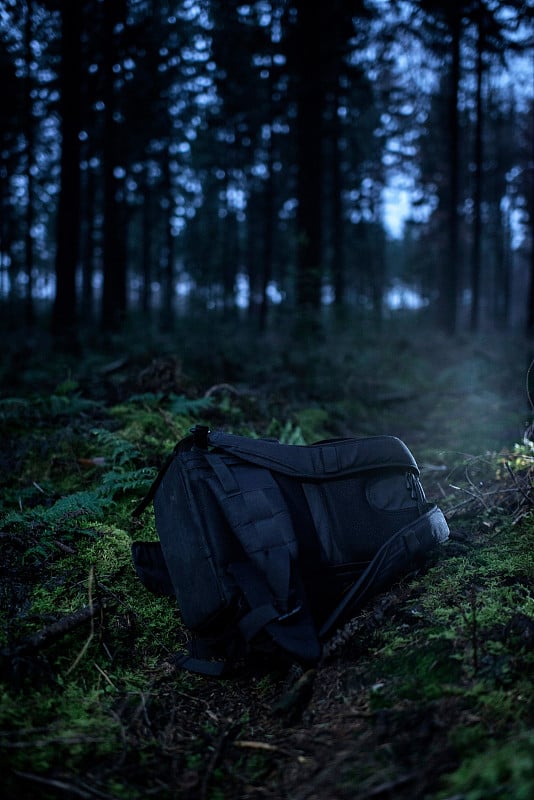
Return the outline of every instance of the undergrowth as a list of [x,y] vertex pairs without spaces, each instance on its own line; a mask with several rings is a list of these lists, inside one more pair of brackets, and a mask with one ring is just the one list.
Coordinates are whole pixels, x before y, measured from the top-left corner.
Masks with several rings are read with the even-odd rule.
[[[532,673],[534,657],[532,450],[519,440],[528,414],[523,403],[520,365],[509,362],[514,343],[465,342],[454,349],[434,335],[416,343],[410,335],[358,346],[346,333],[320,343],[305,356],[291,350],[271,331],[264,359],[249,359],[245,345],[227,338],[226,362],[165,353],[110,362],[92,357],[76,366],[54,364],[42,395],[34,379],[44,368],[28,366],[28,384],[18,374],[17,395],[5,390],[0,400],[1,475],[0,524],[0,761],[6,798],[208,798],[279,797],[285,780],[296,798],[299,786],[319,780],[329,759],[341,759],[322,794],[331,798],[400,797],[527,800],[534,790]],[[153,516],[148,510],[138,521],[131,514],[174,445],[197,422],[252,436],[270,436],[295,446],[333,436],[391,433],[402,437],[419,460],[426,492],[441,505],[449,519],[452,537],[422,574],[402,586],[363,615],[361,623],[321,668],[303,720],[288,725],[273,712],[287,676],[273,672],[216,682],[172,670],[168,660],[187,639],[174,602],[147,593],[137,579],[130,554],[132,540],[156,538]],[[38,636],[85,608],[84,620],[41,645]]]

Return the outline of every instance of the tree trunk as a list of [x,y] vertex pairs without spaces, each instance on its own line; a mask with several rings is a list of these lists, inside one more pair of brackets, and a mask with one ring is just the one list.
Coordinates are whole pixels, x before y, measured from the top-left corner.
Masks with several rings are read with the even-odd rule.
[[152,252],[152,235],[153,225],[152,202],[152,189],[147,169],[146,173],[143,195],[142,215],[141,250],[142,283],[141,292],[141,309],[144,315],[148,318],[151,308]]
[[80,59],[81,37],[81,9],[80,4],[62,0],[61,7],[62,30],[61,45],[61,71],[60,75],[61,95],[61,182],[57,222],[57,242],[55,267],[56,277],[56,291],[52,317],[52,329],[55,334],[66,334],[70,337],[74,335],[76,323],[76,272],[79,254],[80,234],[80,144],[79,140],[80,120],[80,88],[81,66]]
[[340,118],[338,113],[339,97],[339,81],[336,80],[332,111],[331,160],[330,172],[331,176],[331,212],[332,238],[331,255],[335,300],[338,311],[342,311],[346,298],[346,276],[344,258],[344,235],[342,191],[341,158],[340,143],[341,133]]
[[450,23],[451,45],[451,57],[448,122],[449,136],[449,180],[450,186],[448,208],[448,249],[447,258],[444,262],[441,279],[440,316],[441,327],[450,334],[457,332],[457,313],[459,245],[459,208],[460,192],[459,169],[459,125],[458,96],[460,77],[460,58],[461,16],[456,4],[452,4]]
[[[507,133],[511,127],[505,127],[503,114],[499,114],[496,121],[494,150],[496,154],[496,165],[495,174],[497,178],[496,188],[492,191],[491,204],[492,217],[488,222],[488,228],[493,237],[495,257],[494,263],[493,312],[497,330],[504,330],[509,327],[511,320],[511,305],[513,258],[511,242],[512,233],[510,207],[502,207],[502,199],[506,197],[508,192],[506,179],[507,167],[509,163],[509,153]],[[516,113],[514,104],[510,118],[510,124],[513,130]]]
[[261,332],[265,330],[267,321],[268,303],[268,288],[272,279],[273,267],[273,258],[274,218],[275,213],[274,206],[275,202],[273,156],[273,138],[274,134],[271,126],[268,148],[268,176],[265,182],[263,194],[264,205],[263,218],[263,244],[261,258],[262,262],[261,273],[261,296],[259,314],[259,324]]
[[82,285],[81,308],[84,321],[92,320],[94,315],[94,299],[93,282],[96,228],[95,224],[96,202],[96,178],[94,169],[89,165],[85,173],[85,185],[82,193],[85,197],[84,209],[81,216],[84,222],[82,242],[83,243],[81,260],[82,264]]
[[533,123],[534,115],[532,112],[530,117],[531,123],[530,142],[531,140],[531,153],[530,164],[528,170],[528,182],[527,186],[528,198],[527,202],[528,206],[530,229],[530,271],[527,304],[526,332],[529,337],[534,338],[534,136]]
[[25,143],[27,191],[26,201],[25,230],[25,245],[26,275],[25,298],[25,319],[28,326],[33,325],[35,314],[34,310],[33,285],[34,256],[33,237],[34,213],[34,182],[33,178],[34,158],[34,110],[32,96],[33,82],[31,69],[32,55],[31,47],[33,28],[32,23],[33,15],[32,0],[27,0],[25,11],[25,56],[26,60],[25,69]]
[[8,233],[10,226],[10,206],[7,188],[7,168],[4,168],[3,159],[0,163],[0,297],[9,301],[11,298],[12,286],[10,285],[9,266],[10,260],[12,259],[10,238]]
[[163,173],[163,196],[166,201],[162,210],[165,217],[164,240],[162,244],[160,264],[161,284],[161,309],[160,326],[162,331],[169,331],[172,327],[172,322],[174,303],[174,240],[172,234],[172,217],[174,206],[172,191],[172,183],[170,165],[171,155],[169,151],[170,143],[168,143],[163,159],[162,169]]
[[126,227],[123,192],[123,176],[120,165],[120,148],[124,146],[122,139],[117,106],[117,96],[114,86],[116,78],[113,68],[118,57],[116,28],[123,21],[125,16],[124,0],[103,3],[103,30],[102,34],[103,52],[104,91],[103,172],[103,191],[104,195],[103,208],[103,267],[102,328],[104,332],[112,332],[120,329],[126,313]]
[[304,0],[298,0],[295,4],[297,11],[295,62],[297,69],[297,165],[298,173],[297,196],[298,203],[297,218],[297,265],[296,294],[298,307],[306,313],[315,314],[320,309],[322,273],[321,262],[321,223],[322,149],[323,99],[320,47],[321,39],[320,5]]
[[483,118],[482,97],[483,63],[484,40],[482,11],[479,7],[476,73],[476,110],[475,151],[474,155],[475,165],[475,180],[473,196],[473,230],[471,276],[471,290],[472,294],[470,326],[472,332],[476,332],[479,328],[481,279],[481,244],[482,222],[482,181],[483,159]]

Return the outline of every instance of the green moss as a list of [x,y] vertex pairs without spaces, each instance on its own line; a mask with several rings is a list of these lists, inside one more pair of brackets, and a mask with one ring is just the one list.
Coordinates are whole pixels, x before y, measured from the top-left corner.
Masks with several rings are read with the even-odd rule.
[[381,673],[388,675],[395,681],[395,697],[421,701],[427,701],[436,699],[446,694],[451,684],[458,679],[460,671],[458,663],[454,661],[450,648],[445,641],[435,640],[427,643],[419,647],[409,646],[403,648],[403,652],[384,660]]
[[206,414],[212,406],[212,401],[208,398],[193,400],[174,395],[145,394],[133,396],[126,402],[110,408],[110,415],[121,423],[121,437],[145,450],[163,453],[170,451],[176,442],[187,434],[198,415]]
[[[466,800],[503,800],[530,800],[534,795],[534,733],[524,732],[504,742],[493,741],[486,747],[486,737],[482,736],[478,743],[484,748],[473,755],[463,758],[461,767],[446,779],[446,788],[438,794],[438,798],[447,798],[457,793]],[[475,736],[469,744],[476,744]]]
[[19,695],[15,698],[6,691],[1,694],[0,711],[0,762],[3,778],[3,790],[7,796],[16,796],[10,793],[18,783],[15,772],[20,771],[39,775],[55,769],[63,773],[79,773],[89,768],[91,764],[107,757],[120,747],[121,726],[102,706],[103,695],[101,691],[86,688],[83,692],[75,684],[69,684],[56,692],[34,690],[30,697]]

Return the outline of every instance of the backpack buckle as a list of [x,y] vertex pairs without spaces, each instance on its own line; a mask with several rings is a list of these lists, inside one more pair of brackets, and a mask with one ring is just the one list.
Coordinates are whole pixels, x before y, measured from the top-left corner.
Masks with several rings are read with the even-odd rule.
[[277,617],[276,620],[278,622],[283,622],[300,612],[303,609],[300,603],[291,610]]
[[210,433],[210,428],[207,426],[197,424],[190,428],[190,432],[193,436],[193,447],[198,449],[207,450],[208,448],[208,437]]

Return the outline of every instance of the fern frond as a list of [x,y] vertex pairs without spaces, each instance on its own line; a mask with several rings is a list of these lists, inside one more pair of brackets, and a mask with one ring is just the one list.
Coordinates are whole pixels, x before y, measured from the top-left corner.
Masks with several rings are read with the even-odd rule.
[[101,518],[105,509],[106,503],[100,492],[90,491],[81,491],[59,498],[49,510],[49,516],[51,521],[56,522],[64,521],[71,517],[87,516]]
[[160,392],[156,393],[148,392],[147,393],[135,394],[128,398],[128,404],[137,404],[142,405],[146,408],[155,409],[163,403],[168,404],[172,413],[176,415],[195,415],[205,411],[213,406],[213,401],[211,397],[204,397],[195,399],[173,393],[167,394]]
[[282,424],[282,423],[275,419],[272,419],[267,431],[267,435],[276,437],[281,444],[302,445],[306,444],[300,426],[295,424],[289,420]]
[[213,400],[209,397],[205,397],[193,399],[180,395],[170,394],[170,409],[173,414],[178,415],[194,415],[205,412],[207,410],[213,407]]
[[99,406],[98,402],[83,397],[78,393],[73,394],[53,394],[47,397],[25,398],[9,397],[0,399],[0,421],[6,421],[39,418],[44,415],[56,419],[63,416],[75,416],[80,413],[95,409]]
[[95,401],[82,397],[79,393],[66,395],[54,394],[42,401],[46,411],[47,409],[52,417],[60,417],[65,415],[72,416],[94,409],[100,405]]
[[25,416],[32,412],[32,402],[24,398],[9,397],[0,399],[0,421],[19,420],[21,416]]
[[136,459],[140,457],[140,452],[132,443],[113,432],[103,429],[93,429],[92,432],[98,442],[104,453],[109,456],[112,462],[115,467],[133,463]]
[[166,396],[164,393],[160,392],[156,393],[150,392],[145,392],[147,393],[134,394],[128,397],[128,403],[139,404],[150,407],[157,407],[160,403]]
[[117,494],[121,492],[133,491],[141,493],[145,493],[152,483],[156,475],[156,469],[149,467],[144,467],[136,470],[126,471],[111,470],[104,475],[102,481],[102,488],[103,496],[112,498]]

